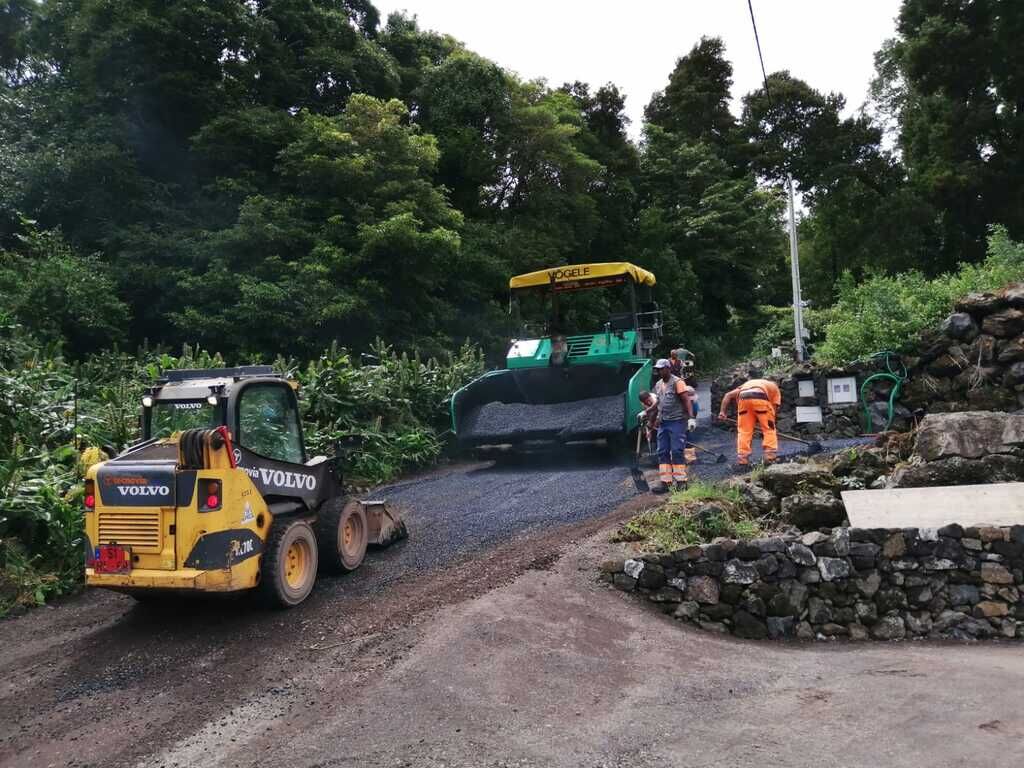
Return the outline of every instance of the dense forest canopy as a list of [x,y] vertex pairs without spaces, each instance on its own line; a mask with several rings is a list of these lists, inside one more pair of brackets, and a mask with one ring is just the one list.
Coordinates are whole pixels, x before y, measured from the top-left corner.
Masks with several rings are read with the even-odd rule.
[[236,358],[315,354],[333,341],[363,350],[377,337],[427,354],[451,349],[467,338],[497,352],[507,330],[504,314],[508,274],[574,261],[630,260],[656,271],[671,340],[710,351],[722,340],[746,339],[765,319],[756,306],[786,303],[789,288],[782,188],[792,174],[806,210],[800,226],[806,293],[818,307],[832,303],[840,278],[916,269],[931,276],[984,257],[988,226],[1002,223],[1016,239],[1024,228],[1024,64],[1019,44],[1024,5],[1006,0],[904,0],[894,37],[879,50],[872,112],[848,112],[843,95],[818,91],[798,73],[771,73],[768,88],[743,95],[741,115],[731,113],[732,68],[721,40],[705,37],[684,54],[647,106],[640,145],[628,139],[623,95],[614,84],[528,82],[405,15],[382,19],[369,0],[0,0],[0,315],[77,357],[114,345],[198,343]]

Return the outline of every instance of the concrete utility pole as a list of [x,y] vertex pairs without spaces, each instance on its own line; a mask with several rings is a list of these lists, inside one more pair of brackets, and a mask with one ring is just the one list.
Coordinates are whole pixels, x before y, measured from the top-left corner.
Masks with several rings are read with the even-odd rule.
[[804,345],[804,328],[802,312],[803,307],[799,266],[799,259],[795,212],[793,178],[789,175],[788,182],[789,234],[790,240],[793,307],[796,358],[798,362],[802,362],[805,356]]

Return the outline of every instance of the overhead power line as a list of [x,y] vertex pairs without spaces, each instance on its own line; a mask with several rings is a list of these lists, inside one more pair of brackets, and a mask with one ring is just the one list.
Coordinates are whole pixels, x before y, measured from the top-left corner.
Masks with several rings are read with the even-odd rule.
[[[791,275],[793,299],[794,343],[797,360],[801,362],[805,359],[805,338],[806,334],[803,321],[803,306],[795,212],[793,176],[787,174],[788,194],[789,231],[791,258]],[[748,0],[748,6],[761,68],[766,96],[770,114],[774,109],[752,1]]]
[[756,22],[754,10],[752,4],[752,0],[748,0],[748,7],[752,24],[758,54],[763,77],[764,86],[770,109],[772,106],[772,102],[769,85]]

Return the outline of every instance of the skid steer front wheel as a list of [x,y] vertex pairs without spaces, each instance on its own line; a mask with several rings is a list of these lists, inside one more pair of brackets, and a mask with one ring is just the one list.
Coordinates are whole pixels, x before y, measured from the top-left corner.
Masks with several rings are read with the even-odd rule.
[[344,573],[352,571],[360,566],[365,556],[368,543],[368,528],[364,509],[358,501],[338,498],[324,503],[319,513],[316,527],[321,556],[321,569],[331,573]]
[[305,520],[283,520],[274,522],[263,557],[261,578],[259,586],[265,600],[273,606],[288,608],[299,604],[310,594],[316,579],[318,556],[317,542],[312,527]]

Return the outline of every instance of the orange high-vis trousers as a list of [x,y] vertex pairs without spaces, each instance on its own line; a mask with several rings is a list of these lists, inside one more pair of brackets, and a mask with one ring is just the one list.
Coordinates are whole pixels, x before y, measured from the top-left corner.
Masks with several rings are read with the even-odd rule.
[[764,400],[741,401],[738,408],[737,427],[737,450],[738,464],[748,464],[752,449],[753,434],[755,426],[759,427],[763,435],[763,454],[764,460],[769,462],[775,460],[778,448],[778,439],[775,424],[774,408]]
[[686,464],[659,464],[659,477],[662,483],[669,487],[673,482],[680,483],[684,483],[688,482],[688,469]]

